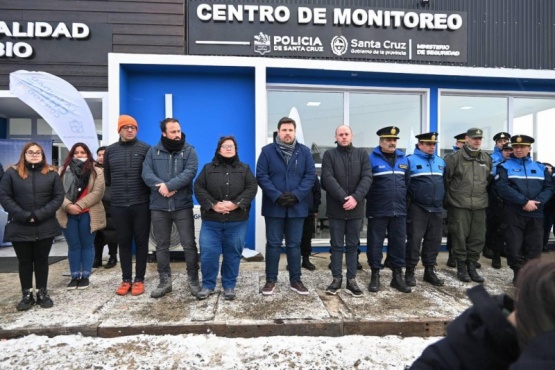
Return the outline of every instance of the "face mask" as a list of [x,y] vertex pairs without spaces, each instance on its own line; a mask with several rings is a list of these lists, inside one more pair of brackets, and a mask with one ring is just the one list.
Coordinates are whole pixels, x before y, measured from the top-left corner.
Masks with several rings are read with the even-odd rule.
[[86,160],[89,158],[84,157],[86,158],[74,158],[82,162],[88,161]]

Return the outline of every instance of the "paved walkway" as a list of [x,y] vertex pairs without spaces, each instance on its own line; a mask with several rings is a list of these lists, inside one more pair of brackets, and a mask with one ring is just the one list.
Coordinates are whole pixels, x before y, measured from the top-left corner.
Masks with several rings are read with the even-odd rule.
[[[265,281],[264,262],[242,262],[237,288],[237,298],[233,301],[224,301],[220,286],[213,295],[202,302],[191,296],[186,286],[185,263],[172,262],[174,291],[161,299],[150,298],[150,293],[158,283],[155,262],[147,265],[146,292],[140,296],[116,296],[115,291],[121,280],[120,264],[112,269],[99,268],[91,277],[90,289],[67,291],[66,286],[69,279],[62,274],[68,271],[67,259],[50,266],[49,290],[55,306],[49,310],[35,307],[25,312],[19,312],[14,308],[20,299],[20,286],[17,274],[0,273],[0,338],[11,338],[33,333],[52,336],[79,333],[90,336],[111,337],[136,334],[214,333],[221,336],[240,337],[283,335],[338,336],[355,334],[376,335],[429,336],[443,335],[445,326],[470,305],[464,292],[475,283],[462,283],[455,278],[455,269],[445,267],[446,253],[441,252],[438,263],[438,272],[445,280],[445,287],[434,287],[422,281],[423,267],[417,269],[417,285],[410,294],[401,293],[389,287],[391,272],[387,269],[382,272],[381,290],[377,293],[369,293],[366,288],[369,282],[369,269],[359,271],[357,278],[360,286],[365,287],[363,298],[356,298],[342,292],[335,296],[325,295],[324,290],[331,281],[331,274],[327,267],[329,254],[318,254],[310,259],[318,266],[314,272],[303,269],[303,281],[310,291],[309,296],[301,296],[289,289],[285,257],[281,260],[279,279],[275,294],[271,296],[262,296],[259,292]],[[490,267],[490,261],[482,259],[483,267],[480,271],[486,279],[485,285],[490,294],[515,293],[511,284],[512,274],[503,258],[504,269],[496,270]],[[361,263],[366,259],[361,254]]]

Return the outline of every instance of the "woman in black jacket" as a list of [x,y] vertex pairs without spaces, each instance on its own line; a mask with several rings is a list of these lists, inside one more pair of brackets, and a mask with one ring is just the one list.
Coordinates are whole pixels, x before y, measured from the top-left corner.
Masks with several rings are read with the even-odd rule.
[[195,195],[201,207],[202,224],[200,234],[201,267],[202,277],[202,290],[197,294],[197,299],[205,299],[214,292],[219,269],[219,256],[223,255],[221,270],[222,284],[224,291],[224,299],[229,300],[235,299],[235,289],[244,242],[247,230],[250,207],[257,191],[257,182],[249,166],[239,160],[237,153],[237,144],[234,136],[227,136],[221,138],[218,142],[214,159],[209,163],[205,165],[196,180],[194,186]]
[[17,310],[27,310],[35,304],[32,289],[33,271],[35,275],[37,294],[36,303],[43,308],[53,307],[53,303],[47,292],[48,266],[48,256],[50,252],[54,237],[59,234],[60,227],[55,217],[56,210],[62,205],[65,194],[61,180],[57,172],[47,164],[44,151],[40,145],[34,142],[30,142],[24,146],[17,164],[7,169],[0,183],[0,204],[8,213],[8,222],[4,236],[4,240],[12,243],[19,262],[19,274],[23,295],[22,299],[17,306]]

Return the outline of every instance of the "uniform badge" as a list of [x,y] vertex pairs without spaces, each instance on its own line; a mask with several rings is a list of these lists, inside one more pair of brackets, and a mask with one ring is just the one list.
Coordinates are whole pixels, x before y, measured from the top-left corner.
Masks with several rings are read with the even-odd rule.
[[407,165],[401,164],[400,163],[399,168],[403,169],[407,169],[409,167]]
[[390,132],[392,135],[396,135],[397,133],[396,129],[397,128],[393,127]]
[[516,139],[517,144],[518,143],[521,143],[522,141],[522,139],[519,135]]

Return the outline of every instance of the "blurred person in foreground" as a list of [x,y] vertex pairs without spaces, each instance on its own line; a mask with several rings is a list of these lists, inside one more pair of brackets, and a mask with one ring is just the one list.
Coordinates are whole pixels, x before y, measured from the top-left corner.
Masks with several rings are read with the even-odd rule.
[[243,248],[247,231],[250,208],[258,189],[256,179],[248,164],[239,161],[237,142],[233,136],[223,136],[218,142],[213,160],[204,166],[195,182],[195,195],[201,207],[202,226],[200,232],[202,288],[196,297],[201,300],[214,293],[216,281],[220,267],[220,255],[224,256],[221,263],[221,280],[224,291],[223,296],[225,300],[233,300],[236,296],[235,290]]
[[550,370],[555,368],[555,352],[552,347],[555,342],[555,259],[546,256],[541,259],[535,259],[523,267],[517,279],[515,300],[506,295],[490,296],[480,284],[466,291],[473,305],[447,326],[446,337],[427,347],[422,354],[411,366],[411,370],[426,369],[519,370]]
[[68,256],[71,278],[67,286],[68,290],[89,288],[89,282],[94,256],[94,242],[96,231],[105,227],[106,219],[102,199],[104,192],[104,177],[102,169],[98,168],[94,165],[94,161],[91,151],[85,143],[76,143],[70,150],[60,170],[60,174],[66,195],[61,208],[57,211],[56,216],[62,228],[68,247]]
[[[47,290],[48,270],[48,258],[52,245],[54,237],[58,235],[60,226],[55,217],[56,212],[62,204],[65,194],[60,177],[56,171],[47,163],[43,148],[35,142],[29,142],[23,148],[19,160],[15,165],[8,167],[0,183],[0,203],[8,215],[8,222],[4,236],[4,241],[12,243],[19,262],[19,275],[23,297],[16,307],[18,311],[28,310],[36,303],[43,308],[49,308],[53,306],[53,301],[49,296]],[[37,301],[33,295],[33,272],[35,276],[35,286],[37,290]]]

